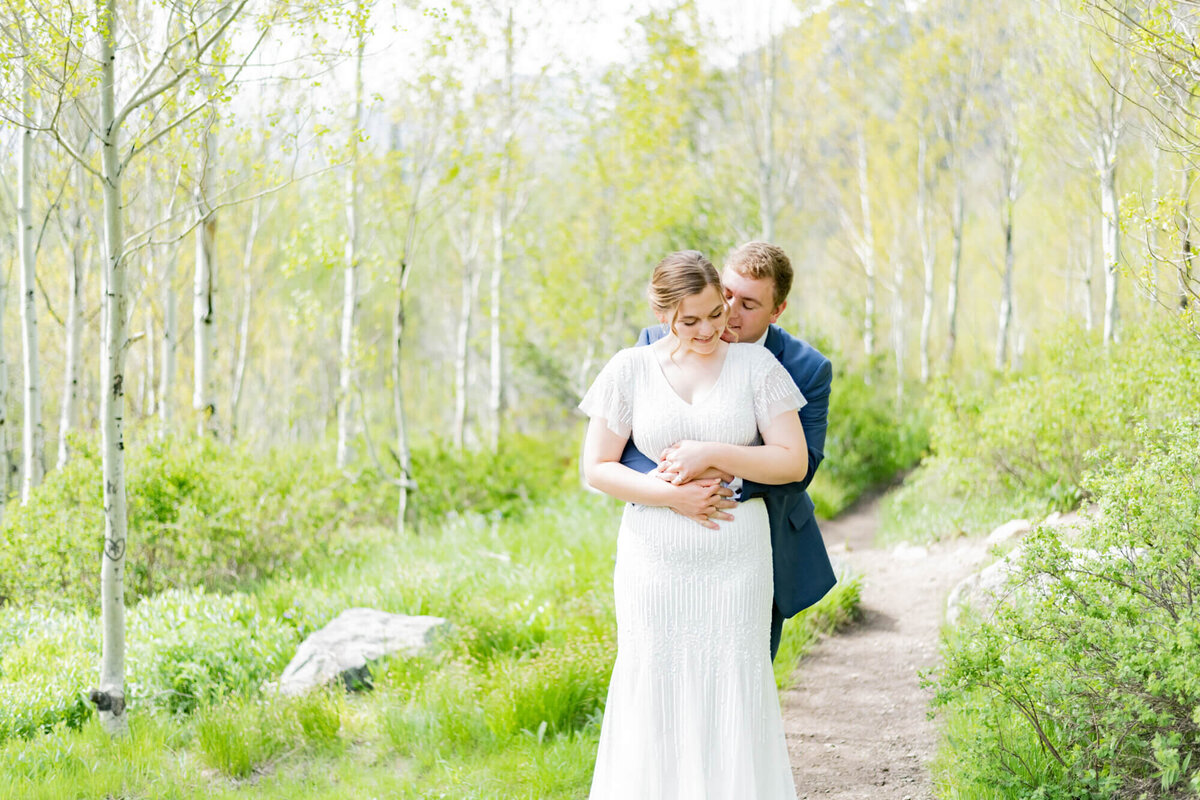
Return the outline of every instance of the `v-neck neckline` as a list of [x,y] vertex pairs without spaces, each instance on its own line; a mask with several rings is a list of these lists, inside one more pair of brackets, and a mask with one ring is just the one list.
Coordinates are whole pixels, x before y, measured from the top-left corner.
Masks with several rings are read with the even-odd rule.
[[684,399],[675,388],[667,377],[657,353],[652,346],[647,347],[657,372],[672,395],[681,403],[690,408],[694,408],[707,400],[713,395],[723,378],[729,361],[732,345],[727,343],[723,360],[716,379],[700,399],[693,398],[691,402]]

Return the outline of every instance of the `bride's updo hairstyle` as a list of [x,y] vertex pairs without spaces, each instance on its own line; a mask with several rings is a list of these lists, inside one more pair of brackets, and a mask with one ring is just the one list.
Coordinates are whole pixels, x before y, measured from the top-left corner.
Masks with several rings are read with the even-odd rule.
[[659,262],[653,272],[647,294],[652,309],[658,314],[669,318],[668,329],[674,334],[679,306],[683,299],[699,293],[709,286],[715,288],[719,296],[724,297],[724,292],[718,272],[710,261],[701,252],[694,250],[671,252]]

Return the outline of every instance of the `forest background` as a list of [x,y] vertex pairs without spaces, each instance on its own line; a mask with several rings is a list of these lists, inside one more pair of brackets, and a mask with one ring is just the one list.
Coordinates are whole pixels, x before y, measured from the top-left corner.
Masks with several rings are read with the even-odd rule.
[[[669,250],[699,248],[715,260],[746,239],[773,240],[789,252],[797,278],[782,324],[832,357],[836,372],[827,456],[812,493],[826,517],[926,460],[887,505],[889,536],[927,538],[977,532],[1000,520],[1102,500],[1096,453],[1135,465],[1149,442],[1196,421],[1198,275],[1193,271],[1197,56],[1193,3],[798,2],[719,9],[695,2],[659,3],[622,15],[561,3],[104,2],[87,11],[52,0],[5,0],[0,8],[0,479],[4,484],[0,657],[0,736],[22,749],[13,786],[144,786],[120,770],[81,778],[78,752],[106,752],[95,718],[119,732],[125,715],[93,710],[92,687],[152,712],[141,735],[147,759],[156,742],[240,778],[298,748],[316,762],[360,739],[416,762],[396,778],[412,793],[440,780],[524,786],[572,797],[585,782],[613,642],[607,586],[613,508],[577,491],[578,398],[605,360],[652,320],[643,293],[651,266]],[[339,696],[283,707],[260,693],[296,641],[346,606],[374,600],[388,609],[453,617],[458,631],[437,664],[396,660],[375,705],[350,711]],[[1199,722],[1140,737],[1163,791],[1188,778]],[[852,613],[856,588],[848,586],[793,633],[781,680],[814,632]],[[1044,755],[1048,735],[1018,709],[1012,721]],[[516,557],[530,573],[495,573]],[[1051,758],[1065,786],[1079,776]],[[202,791],[180,776],[171,791]]]

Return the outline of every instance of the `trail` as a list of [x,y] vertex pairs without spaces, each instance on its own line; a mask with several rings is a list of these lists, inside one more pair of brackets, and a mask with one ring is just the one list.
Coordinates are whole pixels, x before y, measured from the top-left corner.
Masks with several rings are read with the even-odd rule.
[[920,673],[938,662],[938,635],[947,594],[956,583],[976,568],[986,553],[984,544],[965,540],[924,547],[902,545],[892,549],[875,549],[872,544],[879,522],[878,500],[872,500],[821,527],[831,555],[863,577],[862,620],[840,633],[822,640],[798,667],[797,684],[782,697],[785,730],[799,798],[871,798],[875,800],[931,800],[934,796],[928,768],[936,747],[936,729],[927,715],[932,692],[920,687]]

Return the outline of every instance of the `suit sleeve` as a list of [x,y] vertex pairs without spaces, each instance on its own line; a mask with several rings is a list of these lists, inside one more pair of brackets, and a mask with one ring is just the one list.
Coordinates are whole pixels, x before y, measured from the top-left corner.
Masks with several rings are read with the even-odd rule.
[[832,380],[832,367],[829,360],[825,360],[802,392],[808,402],[799,411],[808,451],[808,469],[805,478],[801,481],[778,485],[761,484],[751,481],[743,481],[742,498],[783,496],[804,492],[810,484],[823,458],[827,427],[829,402]]
[[[623,452],[620,463],[643,474],[650,472],[657,467],[657,463],[637,449],[631,436]],[[639,335],[636,346],[644,346],[650,344],[650,328],[643,328]]]

